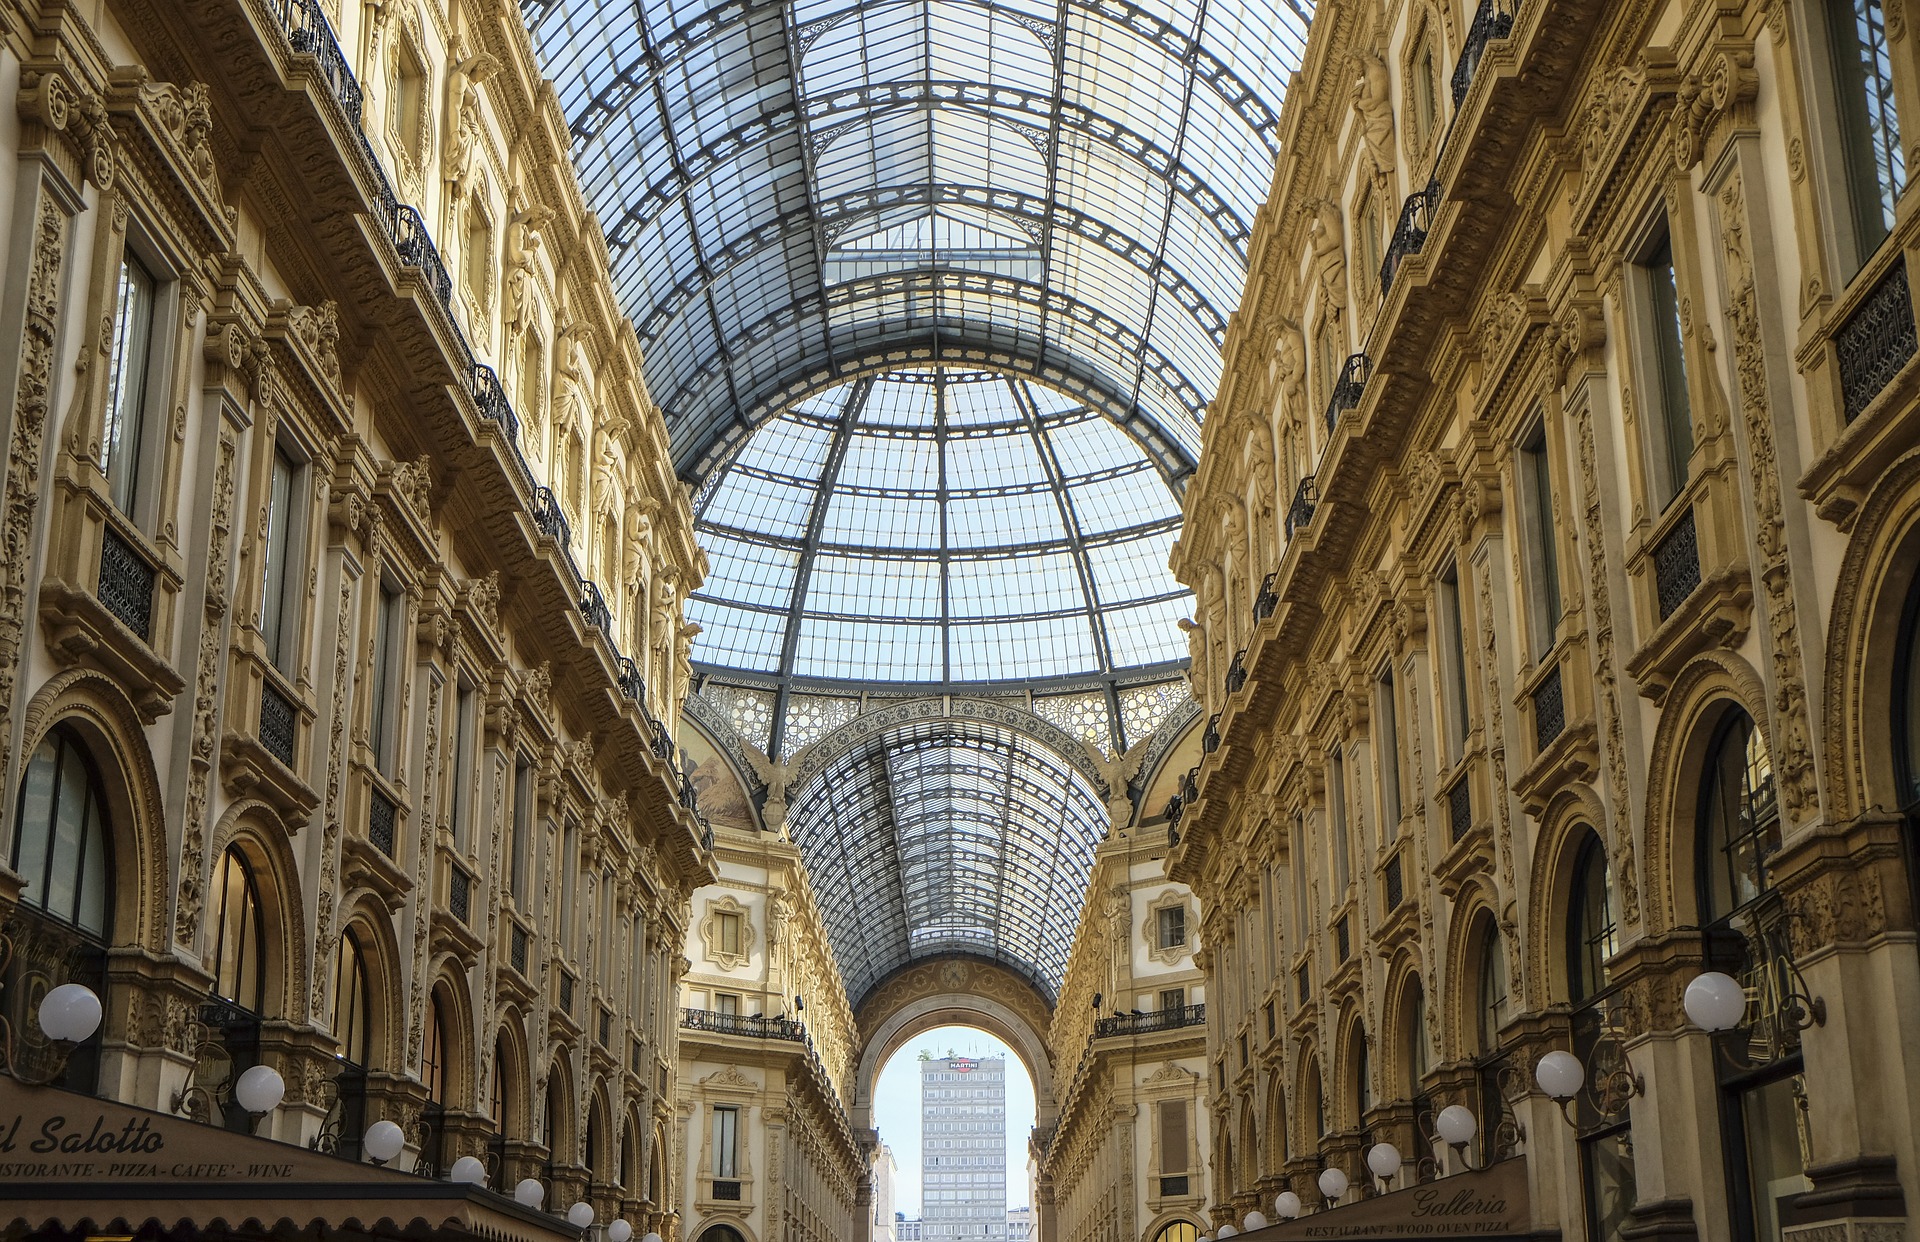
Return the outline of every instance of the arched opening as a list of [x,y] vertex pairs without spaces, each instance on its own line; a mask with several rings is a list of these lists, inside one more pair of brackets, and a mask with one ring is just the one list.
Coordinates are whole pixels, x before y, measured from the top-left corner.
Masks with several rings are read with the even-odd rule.
[[267,975],[265,921],[260,891],[252,863],[236,842],[222,852],[214,872],[211,964],[215,979],[212,994],[201,1012],[213,1038],[202,1044],[193,1082],[206,1089],[206,1099],[196,1101],[192,1111],[208,1120],[217,1112],[224,1127],[243,1133],[251,1131],[252,1117],[232,1096],[232,1085],[245,1070],[258,1063],[265,1004]]
[[891,1146],[897,1163],[895,1209],[921,1217],[927,1239],[1002,1235],[1008,1209],[1028,1206],[1026,1164],[1028,1140],[1036,1118],[1034,1082],[1020,1054],[1004,1040],[978,1026],[934,1026],[901,1042],[879,1071],[872,1116],[881,1141]]
[[323,1130],[323,1141],[336,1154],[352,1159],[359,1159],[360,1138],[367,1124],[365,1113],[366,1089],[372,1054],[372,1000],[366,952],[362,945],[363,932],[350,924],[341,935],[336,958],[334,986],[334,1034],[338,1045],[335,1101]]
[[1317,1054],[1310,1054],[1303,1060],[1300,1072],[1300,1091],[1302,1119],[1308,1128],[1302,1135],[1302,1151],[1310,1150],[1318,1157],[1321,1143],[1328,1132],[1323,1081]]
[[1154,1242],[1197,1242],[1198,1234],[1198,1226],[1189,1220],[1174,1220],[1164,1224],[1154,1236]]
[[[1579,823],[1570,831],[1567,848],[1573,855],[1562,935],[1566,966],[1566,996],[1574,1008],[1572,1022],[1573,1051],[1588,1068],[1591,1081],[1603,1082],[1623,1068],[1623,1054],[1616,1040],[1608,1035],[1608,1012],[1614,993],[1609,984],[1609,962],[1619,945],[1611,895],[1612,879],[1604,844],[1591,828]],[[1627,1102],[1611,1093],[1583,1091],[1575,1099],[1572,1116],[1578,1138],[1585,1217],[1590,1238],[1617,1239],[1637,1196]]]
[[1474,1110],[1480,1122],[1476,1141],[1479,1146],[1478,1162],[1489,1162],[1512,1154],[1517,1135],[1501,1084],[1510,1067],[1501,1043],[1501,1031],[1511,1016],[1508,961],[1501,932],[1490,911],[1482,910],[1474,919],[1469,940],[1470,976],[1468,981],[1473,1058],[1476,1070]]
[[1741,1027],[1714,1037],[1714,1064],[1721,1094],[1721,1131],[1733,1237],[1742,1240],[1778,1237],[1780,1198],[1810,1188],[1801,1154],[1810,1149],[1799,1031],[1792,1021],[1776,1021],[1791,953],[1785,904],[1772,886],[1766,858],[1779,846],[1781,829],[1770,755],[1755,722],[1742,707],[1730,704],[1720,713],[1700,776],[1695,815],[1696,894],[1710,967],[1739,978],[1755,998]]
[[435,987],[429,996],[427,1020],[424,1033],[421,1074],[427,1097],[421,1113],[419,1141],[420,1149],[418,1171],[435,1176],[445,1165],[445,1115],[448,1105],[450,1043],[441,987]]
[[604,1098],[600,1091],[596,1089],[590,1109],[586,1136],[585,1161],[589,1176],[589,1193],[607,1188],[613,1183],[612,1169],[608,1162],[612,1154],[608,1134],[608,1120]]
[[1909,880],[1914,889],[1916,908],[1920,908],[1920,573],[1910,585],[1902,611],[1895,651],[1891,720],[1894,749],[1895,787],[1905,819]]
[[722,1224],[716,1224],[705,1229],[699,1236],[700,1242],[744,1242],[742,1235],[733,1227]]
[[[67,982],[82,982],[106,1000],[106,951],[112,941],[114,898],[107,802],[95,759],[73,730],[57,725],[44,736],[26,765],[18,793],[11,866],[23,879],[19,900],[6,930],[13,942],[4,977],[6,1018],[15,1034],[16,1073],[43,1060],[50,1070],[55,1054],[51,1042],[39,1037],[38,1003],[49,989]],[[100,1037],[98,1033],[70,1053],[54,1082],[69,1089],[91,1093],[98,1088]]]

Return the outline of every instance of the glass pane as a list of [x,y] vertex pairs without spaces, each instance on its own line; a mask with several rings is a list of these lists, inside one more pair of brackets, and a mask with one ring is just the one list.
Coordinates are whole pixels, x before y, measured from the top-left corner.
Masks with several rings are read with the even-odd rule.
[[1746,1145],[1746,1158],[1756,1238],[1770,1240],[1781,1238],[1781,1201],[1813,1188],[1804,1171],[1805,1113],[1804,1080],[1798,1075],[1764,1084],[1744,1092],[1740,1102]]
[[78,747],[64,746],[60,764],[61,795],[57,798],[47,876],[46,910],[69,922],[79,922],[79,882],[91,803],[88,775],[85,761]]
[[1637,1194],[1630,1131],[1625,1128],[1584,1141],[1581,1146],[1582,1166],[1588,1221],[1588,1236],[1596,1242],[1619,1242]]
[[138,259],[129,252],[123,255],[117,290],[116,313],[108,361],[106,420],[102,468],[107,475],[114,504],[124,512],[131,512],[137,501],[146,398],[146,381],[153,330],[155,281]]
[[47,907],[46,871],[52,843],[62,744],[58,733],[50,734],[41,741],[28,765],[21,787],[13,865],[23,878],[21,898],[26,903],[43,908]]

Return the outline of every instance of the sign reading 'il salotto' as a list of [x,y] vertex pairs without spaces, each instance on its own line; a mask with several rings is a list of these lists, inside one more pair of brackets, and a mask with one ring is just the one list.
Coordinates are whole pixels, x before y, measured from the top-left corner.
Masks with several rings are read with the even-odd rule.
[[0,1183],[88,1180],[127,1181],[336,1181],[356,1167],[298,1147],[232,1132],[180,1118],[52,1088],[31,1088],[0,1076]]

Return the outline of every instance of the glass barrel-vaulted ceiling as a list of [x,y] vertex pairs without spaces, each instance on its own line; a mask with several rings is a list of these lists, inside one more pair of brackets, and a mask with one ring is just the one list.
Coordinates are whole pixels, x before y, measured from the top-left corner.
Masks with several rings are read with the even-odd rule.
[[1203,404],[1219,379],[1218,348],[1245,274],[1250,227],[1278,153],[1277,116],[1286,79],[1299,64],[1309,14],[1302,0],[525,0],[521,4],[570,126],[579,176],[611,246],[615,282],[646,350],[648,383],[672,430],[677,468],[690,482],[703,479],[756,423],[802,396],[882,362],[951,360],[1032,375],[1098,405],[1129,426],[1173,477],[1191,467]]
[[1181,511],[1167,481],[1133,438],[1098,411],[1027,380],[1000,374],[931,368],[867,376],[801,401],[759,430],[698,498],[697,527],[712,570],[687,610],[703,628],[695,653],[703,665],[802,679],[947,684],[1085,677],[1156,666],[1172,671],[1186,652],[1177,624],[1191,598],[1166,568]]
[[876,984],[916,959],[952,951],[997,959],[1025,976],[1051,999],[1062,981],[1096,846],[1105,832],[1105,806],[1082,776],[1060,757],[1018,732],[983,722],[932,720],[874,732],[824,766],[796,791],[790,814],[791,832],[807,858],[810,876],[851,1000],[857,1005]]

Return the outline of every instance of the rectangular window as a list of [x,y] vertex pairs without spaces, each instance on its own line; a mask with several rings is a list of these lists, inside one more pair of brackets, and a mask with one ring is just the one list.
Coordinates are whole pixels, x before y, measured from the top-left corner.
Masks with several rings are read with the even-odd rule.
[[1161,907],[1156,913],[1158,947],[1163,950],[1183,949],[1187,943],[1186,911],[1184,906]]
[[715,1011],[723,1015],[736,1016],[740,1013],[740,998],[739,994],[715,992],[714,997],[714,1003]]
[[569,820],[563,829],[560,886],[560,907],[557,914],[560,924],[560,943],[570,952],[574,949],[575,926],[576,877],[578,872],[579,830],[576,823]]
[[1186,1005],[1186,994],[1184,988],[1170,988],[1161,990],[1159,994],[1159,1009],[1163,1011],[1173,1011],[1184,1009]]
[[1658,505],[1662,510],[1685,489],[1693,444],[1687,378],[1674,260],[1670,238],[1663,234],[1636,266],[1644,304],[1643,326],[1649,342],[1648,360],[1651,371],[1645,393],[1655,437],[1651,450],[1656,458],[1649,479]]
[[713,1118],[713,1157],[714,1177],[721,1179],[731,1180],[737,1177],[738,1108],[733,1106],[715,1106]]
[[269,661],[284,674],[293,675],[293,633],[297,627],[288,620],[293,614],[290,598],[299,577],[299,556],[293,546],[295,535],[294,511],[298,500],[296,485],[301,470],[282,448],[274,447],[269,483],[267,533],[264,560],[261,631]]
[[1160,1142],[1159,1173],[1163,1176],[1184,1173],[1189,1169],[1188,1102],[1183,1100],[1163,1100],[1156,1104]]
[[535,793],[535,783],[532,765],[523,759],[516,765],[514,781],[515,796],[510,850],[509,891],[518,909],[523,909],[530,883],[529,867],[531,848],[532,819]]
[[1825,0],[1826,23],[1840,127],[1842,163],[1855,242],[1855,271],[1878,247],[1894,226],[1896,202],[1907,180],[1882,0]]
[[1309,892],[1308,863],[1303,815],[1296,812],[1293,822],[1290,852],[1290,864],[1294,881],[1294,921],[1295,953],[1303,951],[1306,946],[1308,928]]
[[397,755],[394,722],[396,714],[396,649],[402,641],[398,633],[401,623],[405,595],[382,584],[379,588],[375,622],[371,714],[369,740],[376,767],[389,777],[395,774]]
[[1543,426],[1522,447],[1519,458],[1520,480],[1526,503],[1527,560],[1532,572],[1530,595],[1535,633],[1533,646],[1536,659],[1551,650],[1562,608],[1558,565],[1551,465]]
[[1381,669],[1376,686],[1375,728],[1380,806],[1381,835],[1384,843],[1391,843],[1397,836],[1398,825],[1402,814],[1400,784],[1400,762],[1397,731],[1397,708],[1394,679],[1391,667]]
[[595,929],[598,967],[601,978],[607,982],[611,991],[613,957],[612,948],[614,921],[614,908],[613,903],[615,880],[612,870],[603,870],[599,886],[598,914]]
[[463,682],[459,687],[456,698],[455,743],[453,786],[451,802],[452,824],[456,846],[465,849],[469,836],[468,821],[472,799],[470,787],[474,779],[474,759],[476,695],[472,686]]
[[1333,905],[1343,901],[1350,881],[1350,848],[1345,797],[1344,760],[1340,752],[1329,752],[1327,760],[1327,811],[1332,850],[1333,890],[1330,896]]
[[1441,623],[1444,631],[1446,666],[1443,670],[1444,705],[1451,745],[1451,761],[1456,764],[1464,757],[1471,728],[1469,703],[1465,619],[1457,568],[1450,565],[1442,574],[1440,580]]
[[108,480],[111,498],[116,508],[131,518],[141,498],[139,489],[148,401],[148,379],[151,366],[157,281],[130,250],[123,253],[116,295],[116,310],[108,361],[106,416],[101,467]]
[[718,917],[718,942],[720,953],[734,955],[740,954],[741,934],[741,916],[736,913],[720,913]]
[[1414,85],[1414,105],[1417,141],[1423,149],[1436,123],[1438,112],[1435,57],[1430,34],[1423,32],[1413,63]]

